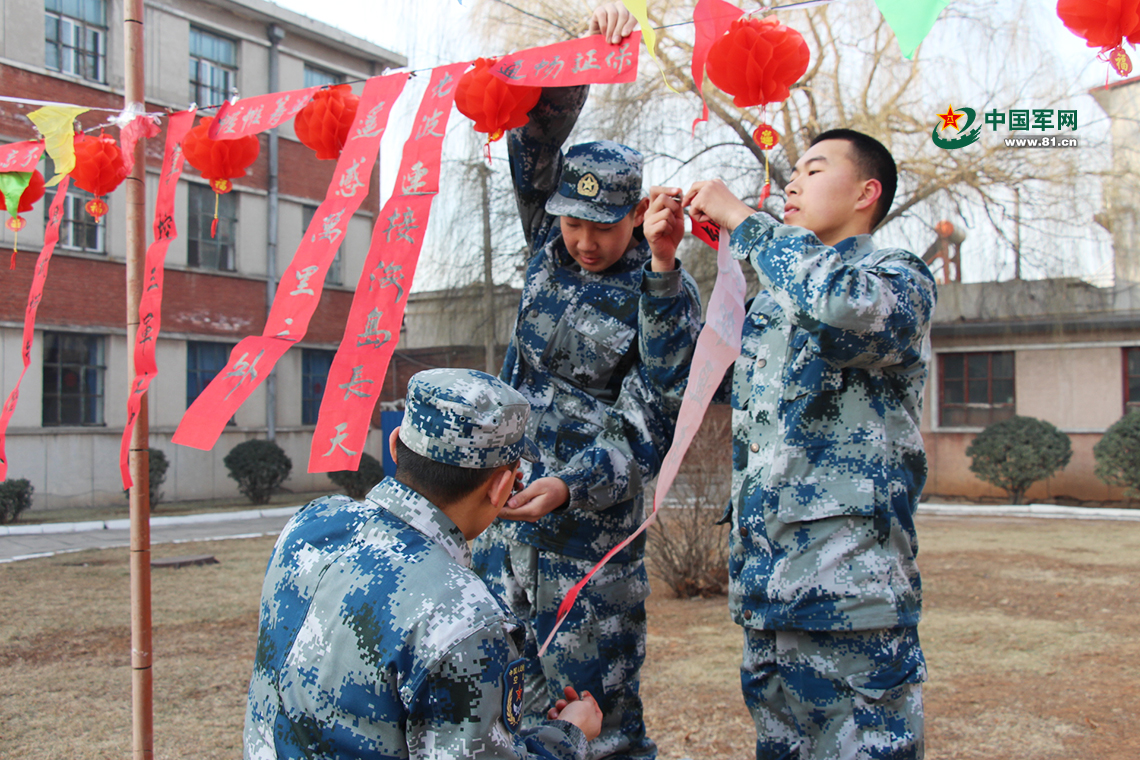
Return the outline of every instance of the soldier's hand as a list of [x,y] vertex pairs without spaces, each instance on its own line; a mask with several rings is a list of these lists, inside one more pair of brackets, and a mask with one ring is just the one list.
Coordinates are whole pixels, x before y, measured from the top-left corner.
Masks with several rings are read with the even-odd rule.
[[598,7],[592,14],[589,21],[588,35],[603,34],[608,42],[612,44],[617,44],[637,28],[637,20],[621,2],[611,2]]
[[652,186],[650,190],[650,203],[643,225],[643,231],[653,256],[652,269],[657,272],[672,271],[675,267],[675,259],[676,251],[685,233],[685,218],[680,201],[682,189]]
[[579,697],[575,689],[569,686],[564,689],[565,698],[556,702],[555,707],[549,710],[547,716],[551,720],[564,720],[572,723],[582,730],[588,741],[595,739],[600,733],[603,715],[597,703],[589,692],[585,692]]
[[521,491],[511,496],[498,516],[504,519],[534,522],[569,501],[569,490],[564,481],[556,477],[544,477],[534,481]]
[[702,223],[711,221],[725,228],[730,232],[756,211],[739,199],[730,191],[721,179],[695,182],[682,198],[682,206],[688,209],[694,220]]

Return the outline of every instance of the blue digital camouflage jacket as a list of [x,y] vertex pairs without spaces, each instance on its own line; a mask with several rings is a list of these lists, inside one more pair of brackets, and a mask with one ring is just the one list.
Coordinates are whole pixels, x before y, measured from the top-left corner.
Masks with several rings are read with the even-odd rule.
[[897,249],[875,249],[868,234],[849,238],[831,248],[802,228],[781,225],[765,213],[756,213],[740,225],[730,237],[734,257],[749,260],[759,276],[761,291],[748,308],[742,338],[742,352],[731,375],[734,438],[730,552],[730,611],[738,624],[762,629],[853,630],[916,625],[921,609],[921,581],[915,559],[918,547],[913,518],[926,477],[926,458],[919,429],[930,355],[929,327],[936,299],[935,283],[927,267],[911,253]]
[[517,658],[522,635],[519,624],[469,568],[470,554],[462,533],[447,516],[415,491],[391,478],[377,485],[363,503],[336,495],[311,502],[291,519],[278,539],[268,566],[262,592],[257,652],[250,686],[244,736],[245,758],[253,760],[280,758],[511,758],[540,757],[567,760],[584,757],[587,742],[581,730],[566,721],[551,721],[532,733],[511,733],[504,721],[504,673]]
[[[522,542],[565,555],[595,561],[630,534],[642,520],[644,483],[656,476],[672,436],[700,323],[699,292],[692,277],[679,266],[674,272],[655,273],[650,270],[651,253],[644,239],[604,274],[585,271],[571,258],[562,240],[559,218],[545,212],[546,201],[557,189],[563,162],[561,149],[587,96],[587,87],[545,88],[526,125],[509,133],[509,151],[520,216],[531,253],[516,323],[500,377],[525,395],[533,407],[527,431],[542,452],[542,461],[530,468],[528,480],[554,475],[565,481],[570,491],[569,504],[534,523],[504,522],[509,533]],[[644,552],[644,534],[615,558],[617,562],[641,557]]]

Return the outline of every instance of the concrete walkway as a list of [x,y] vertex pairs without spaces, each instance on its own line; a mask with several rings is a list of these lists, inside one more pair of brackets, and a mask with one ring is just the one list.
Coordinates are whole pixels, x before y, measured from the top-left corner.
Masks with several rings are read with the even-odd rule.
[[[0,564],[10,562],[90,549],[129,547],[129,520],[121,520],[0,526]],[[277,535],[300,505],[268,509],[151,518],[151,545]],[[1039,504],[1015,506],[1004,506],[921,503],[918,512],[919,516],[974,516],[1096,520],[1140,521],[1140,509],[1081,508]]]

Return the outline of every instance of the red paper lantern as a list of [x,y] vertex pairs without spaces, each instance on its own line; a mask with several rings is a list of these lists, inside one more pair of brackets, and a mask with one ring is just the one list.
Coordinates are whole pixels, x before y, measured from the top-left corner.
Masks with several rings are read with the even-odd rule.
[[761,150],[772,150],[779,142],[780,138],[779,134],[774,128],[767,124],[760,124],[752,133],[753,138]]
[[782,24],[774,16],[764,18],[742,17],[733,22],[728,32],[710,47],[706,64],[707,77],[721,90],[734,97],[733,103],[741,108],[786,100],[790,94],[790,88],[807,70],[810,54],[807,44],[798,32]]
[[525,125],[528,121],[528,113],[536,104],[543,88],[529,86],[509,84],[494,76],[490,70],[497,60],[479,58],[474,62],[474,67],[460,78],[456,86],[455,106],[462,114],[475,122],[474,130],[488,134],[488,142],[499,140],[507,130]]
[[[43,175],[37,170],[34,170],[31,177],[28,185],[21,195],[18,202],[17,214],[27,212],[32,210],[34,204],[42,198],[45,193],[45,183]],[[0,193],[0,211],[7,210],[6,200],[4,195]]]
[[1124,39],[1134,44],[1140,43],[1140,0],[1059,0],[1056,12],[1067,28],[1087,41],[1088,46],[1106,51],[1121,45]]
[[350,85],[336,85],[316,92],[312,100],[295,116],[294,129],[298,138],[302,143],[316,152],[318,160],[337,160],[348,138],[349,130],[355,118],[360,98],[352,93]]
[[228,193],[232,188],[232,179],[245,176],[246,170],[258,157],[260,149],[260,142],[257,136],[251,135],[234,139],[221,140],[210,139],[207,134],[213,117],[205,117],[192,129],[188,132],[182,143],[182,150],[186,161],[199,171],[204,179],[210,180],[211,187],[219,194]]
[[107,211],[107,205],[101,198],[115,190],[125,178],[127,173],[120,148],[110,136],[101,134],[97,137],[79,133],[74,139],[75,165],[70,175],[75,186],[93,194],[97,197],[85,205],[87,211],[98,221]]

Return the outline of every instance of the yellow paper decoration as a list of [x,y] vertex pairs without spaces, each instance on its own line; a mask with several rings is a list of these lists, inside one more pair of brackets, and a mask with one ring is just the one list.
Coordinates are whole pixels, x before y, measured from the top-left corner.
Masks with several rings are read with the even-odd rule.
[[76,118],[91,109],[75,106],[45,106],[28,114],[28,118],[35,124],[45,141],[45,150],[55,163],[56,175],[44,184],[46,188],[57,185],[65,175],[71,172],[75,164],[73,123]]
[[623,0],[623,4],[638,21],[647,50],[661,72],[663,80],[668,88],[675,93],[679,94],[670,84],[667,79],[663,68],[656,54],[656,34],[649,22],[647,12],[647,0]]

